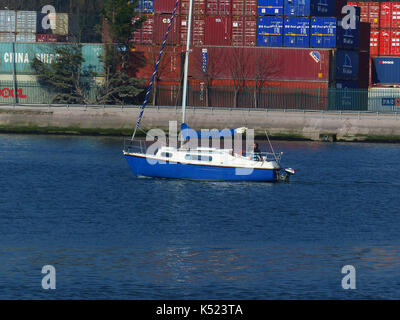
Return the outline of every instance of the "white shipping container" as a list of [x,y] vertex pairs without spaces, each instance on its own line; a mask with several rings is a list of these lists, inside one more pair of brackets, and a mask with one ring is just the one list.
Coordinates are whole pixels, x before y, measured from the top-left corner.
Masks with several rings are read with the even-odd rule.
[[34,11],[17,11],[16,18],[17,16],[16,27],[16,32],[25,33],[36,33],[37,23],[37,13]]
[[36,42],[36,34],[34,33],[18,33],[16,36],[16,42]]
[[16,18],[15,11],[7,10],[0,10],[0,32],[15,32],[15,20]]

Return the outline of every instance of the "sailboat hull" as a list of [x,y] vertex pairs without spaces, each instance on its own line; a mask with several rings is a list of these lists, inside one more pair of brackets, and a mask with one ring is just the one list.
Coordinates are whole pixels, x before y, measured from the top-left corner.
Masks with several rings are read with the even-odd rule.
[[155,164],[150,164],[144,156],[139,156],[128,154],[124,154],[132,171],[135,176],[140,176],[160,178],[185,179],[192,180],[232,181],[253,181],[276,182],[278,178],[278,169],[257,169],[247,170],[244,172],[234,167],[209,165],[187,164],[172,162],[159,163]]

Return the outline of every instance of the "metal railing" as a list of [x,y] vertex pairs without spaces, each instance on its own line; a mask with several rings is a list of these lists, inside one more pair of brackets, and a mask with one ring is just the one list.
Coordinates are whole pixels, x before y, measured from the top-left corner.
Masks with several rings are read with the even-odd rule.
[[260,152],[256,153],[250,152],[252,153],[245,153],[244,155],[245,157],[249,157],[252,159],[262,159],[259,161],[275,161],[278,163],[280,163],[283,153],[278,153],[264,152]]
[[128,153],[132,153],[145,154],[147,149],[146,142],[145,140],[137,139],[124,139],[124,148],[123,150]]
[[[271,110],[324,111],[396,112],[400,110],[400,89],[391,88],[377,89],[347,89],[325,88],[264,88],[260,89],[248,88],[235,89],[231,87],[217,87],[189,86],[188,106],[196,106],[196,111],[200,108],[210,109],[210,108]],[[32,105],[52,107],[65,106],[69,107],[100,108],[131,108],[137,106],[121,105],[115,106],[92,103],[85,105],[54,104],[53,99],[56,93],[48,91],[43,87],[35,83],[28,83],[19,82],[17,88],[19,105]],[[180,86],[158,86],[156,90],[155,101],[150,103],[148,107],[163,108],[159,106],[179,108],[181,96]],[[1,81],[0,86],[0,104],[10,105],[14,104],[12,83]],[[87,93],[95,102],[95,87]]]
[[[124,151],[128,153],[133,153],[146,155],[147,151],[147,144],[145,140],[138,138],[140,139],[124,139]],[[275,161],[278,163],[280,163],[283,153],[261,152],[253,153],[255,152],[241,152],[240,156],[252,159],[260,159],[254,161]],[[227,155],[226,150],[222,149],[204,148],[200,146],[198,151],[197,148],[186,148],[182,147],[178,149],[192,154],[194,152],[199,155],[203,154],[210,155],[214,154]],[[230,153],[234,154],[234,150],[230,150]]]

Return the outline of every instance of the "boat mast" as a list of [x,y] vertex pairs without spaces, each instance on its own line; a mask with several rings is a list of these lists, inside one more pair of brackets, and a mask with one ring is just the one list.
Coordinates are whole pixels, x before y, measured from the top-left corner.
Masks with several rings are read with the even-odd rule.
[[190,0],[189,5],[188,27],[187,41],[186,46],[185,60],[184,69],[184,73],[182,103],[182,123],[185,123],[186,112],[187,96],[187,90],[188,74],[190,46],[191,37],[192,19],[192,14],[193,0]]

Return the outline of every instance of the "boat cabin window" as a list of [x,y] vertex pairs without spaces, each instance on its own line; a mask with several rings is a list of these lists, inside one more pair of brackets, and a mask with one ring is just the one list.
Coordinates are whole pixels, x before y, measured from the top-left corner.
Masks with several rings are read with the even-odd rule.
[[171,158],[172,157],[172,153],[166,152],[162,152],[161,155],[162,157]]
[[186,154],[185,159],[188,160],[204,161],[208,161],[210,162],[212,161],[212,157],[210,156],[194,155]]

